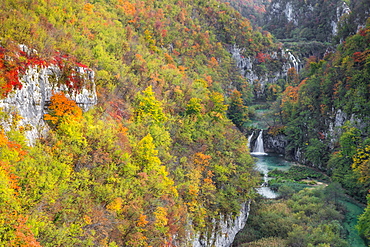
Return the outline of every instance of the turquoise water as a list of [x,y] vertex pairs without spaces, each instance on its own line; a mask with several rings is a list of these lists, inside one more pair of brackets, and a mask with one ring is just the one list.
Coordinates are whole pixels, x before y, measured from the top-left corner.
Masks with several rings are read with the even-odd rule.
[[348,238],[346,239],[348,242],[350,246],[359,247],[366,247],[366,246],[363,240],[358,234],[356,227],[358,219],[358,216],[363,213],[364,209],[364,208],[351,201],[346,199],[347,200],[340,200],[340,204],[341,202],[346,208],[348,212],[346,213],[345,217],[345,221],[343,225],[343,227],[347,230],[348,234]]
[[265,170],[270,171],[276,169],[282,170],[285,171],[289,169],[294,163],[285,160],[282,155],[268,153],[268,155],[260,156],[256,156],[257,160],[256,165],[258,171],[259,166]]
[[[363,213],[364,208],[360,206],[350,199],[340,200],[340,202],[346,207],[347,211],[345,217],[345,221],[343,226],[348,233],[347,241],[351,247],[366,247],[365,243],[359,235],[356,228],[358,216]],[[255,156],[256,160],[256,169],[265,175],[265,181],[269,180],[268,176],[268,172],[275,169],[286,171],[295,163],[284,160],[283,156],[269,153],[269,154],[261,156]],[[257,192],[266,198],[271,199],[275,198],[279,195],[270,189],[271,188],[261,186],[261,187],[257,189]]]
[[256,170],[264,174],[264,182],[258,189],[257,187],[257,192],[264,197],[268,199],[272,199],[277,198],[278,194],[270,189],[268,186],[268,182],[269,178],[268,176],[268,172],[274,169],[277,169],[285,171],[289,169],[293,164],[292,162],[288,162],[282,158],[284,157],[276,154],[268,154],[266,155],[258,155],[254,156],[256,159]]

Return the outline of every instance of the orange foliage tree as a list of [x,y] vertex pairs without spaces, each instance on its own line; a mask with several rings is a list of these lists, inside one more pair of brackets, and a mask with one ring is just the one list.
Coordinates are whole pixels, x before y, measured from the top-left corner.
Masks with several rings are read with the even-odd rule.
[[43,118],[47,121],[50,121],[51,124],[55,126],[59,124],[61,121],[70,120],[80,120],[82,117],[82,109],[77,106],[76,102],[72,100],[67,98],[63,92],[57,92],[50,98],[49,113],[45,114]]

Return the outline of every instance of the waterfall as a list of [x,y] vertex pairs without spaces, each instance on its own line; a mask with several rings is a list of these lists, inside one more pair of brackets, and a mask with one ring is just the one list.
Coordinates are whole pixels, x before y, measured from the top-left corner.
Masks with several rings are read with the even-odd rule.
[[250,154],[255,155],[266,155],[268,154],[264,152],[263,140],[262,135],[263,137],[263,130],[261,130],[256,141],[255,147],[252,153]]

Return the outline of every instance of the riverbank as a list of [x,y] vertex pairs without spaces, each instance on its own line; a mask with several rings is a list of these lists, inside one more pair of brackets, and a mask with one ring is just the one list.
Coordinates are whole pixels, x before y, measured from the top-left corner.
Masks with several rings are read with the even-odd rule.
[[348,236],[347,239],[346,239],[350,246],[362,247],[366,247],[366,245],[363,240],[359,235],[357,230],[356,227],[358,220],[359,215],[363,213],[365,206],[361,205],[351,198],[349,197],[345,197],[347,198],[340,199],[339,202],[343,204],[346,207],[347,211],[345,215],[345,220],[343,226],[346,230],[348,232]]
[[267,183],[256,191],[261,195],[251,206],[251,213],[245,228],[237,235],[233,246],[241,247],[246,246],[292,246],[297,243],[313,244],[328,244],[332,246],[350,246],[367,247],[356,230],[357,218],[363,212],[363,208],[348,197],[338,183],[330,183],[329,177],[322,173],[311,168],[287,161],[280,155],[270,154],[262,156],[256,156],[256,169],[262,173]]

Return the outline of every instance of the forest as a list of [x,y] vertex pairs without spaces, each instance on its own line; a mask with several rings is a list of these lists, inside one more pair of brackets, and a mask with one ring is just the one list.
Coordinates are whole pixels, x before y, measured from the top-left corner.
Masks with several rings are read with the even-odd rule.
[[[40,136],[33,145],[28,145],[25,134],[31,126],[21,126],[19,115],[2,113],[1,118],[10,125],[1,129],[1,156],[0,245],[11,246],[183,246],[190,244],[193,234],[200,233],[206,236],[213,226],[212,220],[222,215],[235,215],[239,213],[241,204],[252,198],[258,179],[253,169],[253,161],[246,148],[246,138],[227,117],[236,114],[246,119],[249,109],[242,103],[252,100],[249,84],[240,74],[226,47],[236,44],[246,47],[245,53],[253,56],[273,44],[271,39],[254,30],[248,21],[228,5],[213,1],[186,0],[182,1],[140,1],[136,0],[88,1],[6,0],[0,2],[0,42],[1,94],[3,99],[25,86],[22,77],[31,67],[37,70],[56,65],[60,71],[56,83],[68,85],[66,90],[53,93],[44,116],[48,131],[47,135]],[[98,104],[85,113],[67,94],[88,88],[96,84]],[[96,72],[93,82],[77,74],[77,68],[83,67]],[[230,104],[234,104],[235,111],[227,114]],[[19,49],[24,44],[30,52]]]
[[[250,57],[257,61],[261,72],[278,66],[269,55],[283,46],[273,35],[259,26],[270,1],[166,0],[161,1],[149,0],[3,0],[0,4],[0,104],[26,86],[25,76],[49,67],[57,71],[57,75],[48,75],[48,80],[65,89],[53,92],[45,106],[43,120],[45,130],[32,144],[26,137],[32,126],[22,125],[22,117],[16,111],[10,114],[2,110],[0,116],[0,246],[191,246],[195,238],[211,241],[209,237],[222,216],[238,216],[243,203],[253,201],[251,207],[259,208],[255,189],[260,184],[260,175],[254,168],[255,159],[249,153],[246,134],[255,111],[252,105],[258,87],[242,76],[230,52],[233,47],[242,47],[242,57]],[[302,71],[289,70],[287,76],[265,90],[265,98],[271,109],[275,125],[270,127],[269,132],[283,134],[289,139],[288,155],[300,150],[304,153],[305,165],[316,167],[330,176],[330,180],[343,187],[347,194],[368,205],[359,220],[358,229],[364,238],[370,239],[370,151],[369,132],[370,23],[356,31],[345,20],[337,33],[346,39],[337,45],[335,50],[324,57],[308,57]],[[329,190],[286,192],[287,204],[265,205],[251,213],[251,225],[257,222],[253,215],[265,215],[272,210],[281,216],[298,213],[282,222],[286,227],[279,234],[290,238],[285,242],[257,225],[253,234],[257,235],[264,231],[267,237],[290,246],[296,246],[294,239],[308,230],[305,214],[313,217],[314,225],[309,226],[308,246],[321,230],[333,235],[318,243],[330,246],[341,233],[339,223],[342,217],[336,210],[340,206],[325,195],[332,192],[329,186]],[[96,105],[86,111],[69,96],[95,87],[98,100]],[[349,121],[330,132],[330,123],[342,113]],[[321,199],[331,208],[318,215],[311,213],[321,206]],[[319,222],[320,216],[329,213],[333,222]],[[300,224],[293,234],[288,234],[293,224]],[[94,74],[94,78],[86,77],[87,70]],[[340,240],[335,246],[346,246]]]
[[[265,97],[268,102],[270,112],[266,116],[270,121],[268,133],[272,136],[285,136],[288,142],[284,155],[305,165],[322,172],[329,176],[329,181],[344,189],[345,193],[368,206],[359,218],[357,229],[363,238],[369,240],[370,219],[369,214],[369,146],[369,77],[370,21],[364,13],[369,9],[369,3],[365,1],[345,1],[352,11],[342,16],[336,33],[331,40],[327,50],[319,55],[307,53],[301,49],[303,43],[320,41],[319,36],[326,32],[317,28],[304,16],[276,29],[270,26],[273,22],[268,22],[264,27],[282,42],[302,53],[306,56],[304,68],[297,72],[293,67],[289,70],[285,81],[279,84],[281,90],[272,94],[271,90],[266,90]],[[272,232],[275,226],[268,225],[258,222],[280,216],[288,211],[295,213],[296,205],[300,201],[299,197],[306,196],[306,208],[300,211],[314,218],[311,207],[312,193],[294,192],[291,182],[298,181],[297,174],[289,175],[283,179],[274,179],[278,183],[272,185],[278,190],[282,189],[283,202],[267,204],[267,209],[257,209],[256,216],[252,213],[251,221],[253,232],[249,229],[244,232],[244,241],[253,242],[249,246],[270,246],[273,242],[277,246],[320,246],[325,243],[331,246],[348,246],[344,243],[332,242],[328,234],[325,242],[318,237],[312,237],[316,233],[312,228],[329,222],[308,222],[303,225],[297,223],[293,215],[292,223],[280,222],[284,225],[297,224],[307,233],[303,235],[299,233],[281,233]],[[317,37],[301,37],[307,34],[307,27],[314,28]],[[313,4],[318,1],[300,1],[292,4],[300,5],[299,9],[305,8],[305,4]],[[324,28],[327,23],[320,15],[315,15],[317,23],[323,23],[319,26]],[[318,4],[326,5],[343,4],[338,1],[325,1]],[[339,236],[343,230],[338,229],[331,232],[340,234],[334,239],[347,238]],[[324,6],[320,14],[326,13],[330,17],[330,10]],[[294,239],[306,244],[300,245],[292,245]],[[340,205],[332,205],[336,210],[344,212]],[[291,3],[288,1],[272,1],[271,5],[279,3]],[[256,240],[261,239],[261,233],[266,242]],[[275,172],[274,176],[286,176]],[[314,197],[318,197],[321,192],[317,191]],[[357,23],[362,17],[363,25]],[[291,35],[283,38],[282,33]],[[292,22],[301,23],[294,26]],[[319,48],[324,44],[322,39]],[[266,15],[270,14],[267,7]],[[292,32],[287,32],[289,26]],[[280,183],[285,180],[289,183]],[[230,1],[237,3],[241,1]],[[279,17],[283,19],[284,14]]]
[[[369,137],[368,120],[369,114],[368,110],[369,94],[369,64],[370,24],[368,20],[367,25],[356,34],[349,37],[337,47],[337,51],[329,54],[322,60],[309,62],[306,72],[301,74],[304,78],[288,86],[282,94],[280,100],[280,106],[276,111],[283,121],[284,131],[290,140],[290,148],[304,150],[305,163],[319,168],[327,172],[333,181],[338,182],[347,190],[350,195],[366,203],[366,196],[369,192],[369,170],[368,147]],[[369,239],[369,221],[367,208],[359,221],[359,231]],[[348,116],[342,126],[334,126],[329,123],[333,120],[338,119],[341,114]]]

